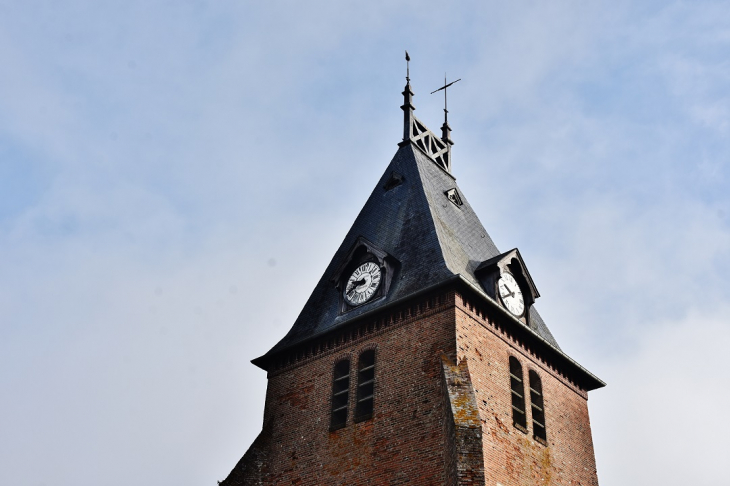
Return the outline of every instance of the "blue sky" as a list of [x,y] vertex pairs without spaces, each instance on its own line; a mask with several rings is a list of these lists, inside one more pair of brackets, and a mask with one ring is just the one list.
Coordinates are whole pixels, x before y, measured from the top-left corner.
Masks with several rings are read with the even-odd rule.
[[591,394],[589,403],[601,485],[714,485],[730,483],[726,462],[730,425],[723,418],[730,376],[724,357],[730,345],[730,166],[730,3],[709,1],[665,2],[444,2],[96,2],[72,0],[65,2],[0,2],[0,390],[0,483],[21,485],[214,484],[228,473],[260,430],[266,375],[250,363],[286,333],[396,149],[402,130],[403,49],[409,50],[417,116],[435,130],[442,124],[442,97],[427,94],[441,85],[444,73],[463,80],[449,93],[455,176],[500,250],[519,247],[542,294],[538,307],[564,351],[609,383]]

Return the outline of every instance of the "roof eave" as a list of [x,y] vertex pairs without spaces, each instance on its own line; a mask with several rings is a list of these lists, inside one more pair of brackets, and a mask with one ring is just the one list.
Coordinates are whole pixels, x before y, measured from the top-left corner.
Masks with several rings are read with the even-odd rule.
[[459,275],[454,275],[435,284],[404,296],[345,321],[336,326],[325,331],[311,336],[298,342],[292,343],[282,348],[272,352],[273,349],[261,356],[252,360],[251,363],[264,370],[269,371],[266,366],[269,363],[277,356],[293,348],[305,345],[328,334],[340,331],[344,328],[371,317],[393,307],[400,305],[409,300],[434,291],[440,288],[458,282],[463,278]]
[[464,284],[492,307],[502,314],[508,321],[522,329],[529,332],[532,337],[548,349],[550,353],[554,355],[571,367],[580,374],[587,391],[605,387],[606,383],[578,363],[533,330],[525,325],[495,301],[488,296],[482,289],[475,285],[461,274],[457,275],[460,282]]
[[305,339],[287,346],[274,352],[270,351],[259,357],[254,359],[250,362],[265,371],[269,371],[268,366],[275,358],[293,348],[303,346],[328,334],[340,331],[344,328],[350,326],[412,299],[458,282],[463,284],[487,303],[513,325],[526,332],[553,356],[571,368],[580,376],[581,382],[588,391],[603,387],[607,384],[533,330],[526,326],[490,297],[480,288],[475,285],[461,274],[456,274],[435,284],[368,311],[333,328],[321,333],[313,335]]

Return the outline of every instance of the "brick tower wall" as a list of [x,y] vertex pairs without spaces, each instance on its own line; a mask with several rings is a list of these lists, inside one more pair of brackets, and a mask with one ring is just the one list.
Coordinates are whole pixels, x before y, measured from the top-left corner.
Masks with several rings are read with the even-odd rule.
[[[587,394],[537,358],[495,325],[495,319],[504,318],[490,315],[486,309],[478,309],[456,295],[456,324],[458,360],[467,360],[481,418],[486,485],[572,485],[597,486],[598,484],[587,404]],[[509,369],[509,356],[514,356],[521,362],[526,386],[529,369],[535,370],[541,378],[543,390],[547,446],[534,439],[529,392],[526,393],[527,433],[523,433],[513,425]]]
[[[253,484],[292,484],[302,486],[415,484],[422,486],[446,484],[450,448],[446,435],[447,400],[444,396],[441,357],[445,355],[455,358],[454,311],[454,292],[440,296],[436,307],[419,303],[395,311],[383,318],[389,323],[380,329],[292,366],[269,374],[263,432],[222,485]],[[353,423],[358,355],[366,349],[376,349],[376,380],[374,396],[374,419],[359,423]],[[330,412],[334,363],[347,356],[351,361],[349,415],[346,427],[330,433]]]

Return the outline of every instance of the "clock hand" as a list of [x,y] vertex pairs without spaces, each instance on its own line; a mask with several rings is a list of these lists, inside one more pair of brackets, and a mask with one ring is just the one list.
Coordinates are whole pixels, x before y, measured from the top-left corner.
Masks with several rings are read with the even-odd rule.
[[515,295],[516,294],[512,291],[510,291],[506,286],[502,288],[506,291],[507,291],[506,293],[502,293],[501,295],[503,298],[510,297],[514,297]]
[[360,281],[353,282],[351,288],[346,293],[349,295],[356,291],[356,288],[365,283],[365,278],[358,280]]

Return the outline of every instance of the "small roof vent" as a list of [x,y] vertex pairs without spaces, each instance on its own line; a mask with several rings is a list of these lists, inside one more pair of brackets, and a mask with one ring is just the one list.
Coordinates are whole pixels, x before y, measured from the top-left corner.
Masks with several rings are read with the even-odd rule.
[[446,191],[445,192],[446,197],[455,205],[460,208],[463,204],[462,198],[460,196],[456,188],[453,188]]
[[404,176],[397,172],[392,171],[390,177],[384,186],[386,192],[402,184],[404,180]]

